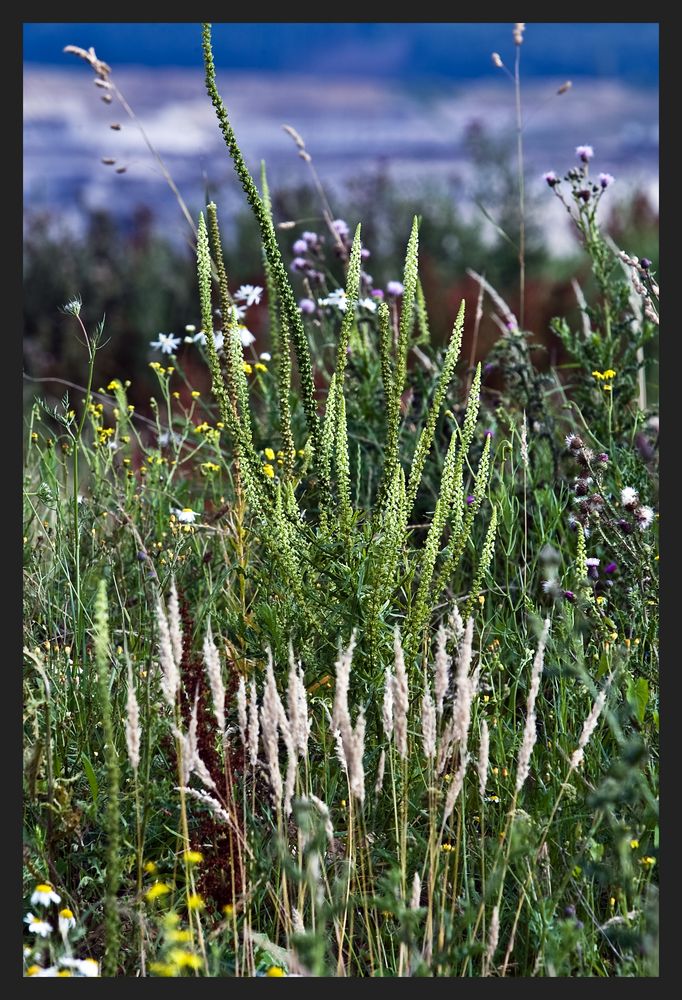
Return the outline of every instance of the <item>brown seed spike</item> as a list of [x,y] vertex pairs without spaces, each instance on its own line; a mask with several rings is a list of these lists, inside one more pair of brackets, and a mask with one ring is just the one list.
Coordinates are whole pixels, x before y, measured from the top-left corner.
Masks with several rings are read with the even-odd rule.
[[101,157],[101,162],[106,165],[114,165],[117,161],[113,158],[109,157]]

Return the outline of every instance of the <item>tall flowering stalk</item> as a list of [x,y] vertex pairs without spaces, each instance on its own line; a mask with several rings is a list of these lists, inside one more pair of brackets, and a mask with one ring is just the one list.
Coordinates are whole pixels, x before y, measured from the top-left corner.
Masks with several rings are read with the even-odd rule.
[[95,605],[95,657],[98,685],[98,694],[101,708],[108,793],[105,824],[107,840],[104,911],[105,917],[105,950],[102,969],[103,976],[115,976],[118,970],[120,943],[120,919],[117,902],[117,895],[121,877],[120,864],[120,835],[119,766],[115,743],[110,692],[109,631],[106,583],[102,579],[99,584]]

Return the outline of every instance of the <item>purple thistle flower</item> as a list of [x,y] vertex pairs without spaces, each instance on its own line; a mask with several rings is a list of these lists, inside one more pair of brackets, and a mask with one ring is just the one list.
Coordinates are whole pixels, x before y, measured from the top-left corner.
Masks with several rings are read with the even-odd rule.
[[566,589],[563,593],[564,598],[570,602],[575,602],[576,598],[574,592]]
[[316,306],[313,300],[309,298],[302,298],[299,302],[299,308],[303,314],[313,314],[316,310]]
[[544,174],[543,178],[551,188],[555,186],[560,182],[560,179],[554,171],[549,171]]
[[384,293],[382,289],[374,289],[371,294],[378,299],[382,300],[384,297]]
[[590,190],[586,188],[581,188],[577,193],[579,198],[581,198],[585,202],[589,201],[591,194]]
[[651,269],[652,262],[649,258],[641,258],[640,263],[641,268],[645,270]]
[[583,163],[588,163],[590,159],[594,156],[594,151],[592,145],[580,145],[576,147],[576,155],[580,158]]
[[615,178],[611,174],[607,173],[599,173],[599,181],[602,188],[604,189],[614,182]]
[[398,297],[403,295],[404,290],[404,286],[401,282],[397,281],[390,281],[387,283],[386,290],[388,295],[394,297]]
[[295,241],[292,247],[294,254],[298,255],[305,254],[308,250],[308,243],[302,238]]
[[607,453],[601,452],[596,457],[596,462],[603,464],[607,464],[609,460],[609,457]]
[[371,253],[368,249],[363,247],[362,249],[361,247],[361,259],[364,260],[368,259],[370,257]]
[[341,219],[338,219],[333,221],[331,225],[333,230],[343,239],[349,236],[349,227],[345,221]]
[[295,257],[291,265],[291,270],[295,272],[305,270],[308,266],[308,262],[304,259],[300,257]]
[[310,231],[304,231],[302,234],[302,239],[306,241],[309,246],[315,245],[319,241],[319,237],[317,233]]
[[487,438],[491,438],[495,435],[493,435],[493,430],[488,428],[485,432],[484,437]]
[[617,569],[617,563],[613,562],[609,562],[604,568],[604,572],[607,574],[613,574]]
[[469,495],[466,497],[466,501],[467,505],[472,505],[475,499],[474,495]]

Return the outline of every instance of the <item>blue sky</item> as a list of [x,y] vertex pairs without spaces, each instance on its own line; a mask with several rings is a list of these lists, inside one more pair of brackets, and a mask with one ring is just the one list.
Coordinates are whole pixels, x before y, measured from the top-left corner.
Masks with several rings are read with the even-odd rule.
[[[490,62],[491,51],[498,51],[509,65],[514,55],[510,23],[386,23],[350,22],[250,23],[242,22],[214,24],[214,47],[217,66],[237,70],[359,76],[410,79],[476,79],[498,74]],[[625,82],[658,85],[658,23],[594,23],[560,22],[528,24],[522,56],[524,76],[581,77],[615,77]],[[201,62],[201,35],[199,23],[73,23],[33,23],[24,25],[24,60],[31,64],[69,65],[72,61],[61,52],[65,44],[94,46],[99,56],[117,67],[128,65],[157,66],[199,66]]]

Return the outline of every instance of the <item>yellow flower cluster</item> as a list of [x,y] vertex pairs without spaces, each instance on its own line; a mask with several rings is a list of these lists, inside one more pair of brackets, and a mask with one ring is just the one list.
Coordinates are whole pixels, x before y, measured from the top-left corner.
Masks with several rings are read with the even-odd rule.
[[601,372],[596,370],[591,373],[594,378],[600,383],[604,391],[612,391],[612,381],[616,375],[616,371],[610,368]]

